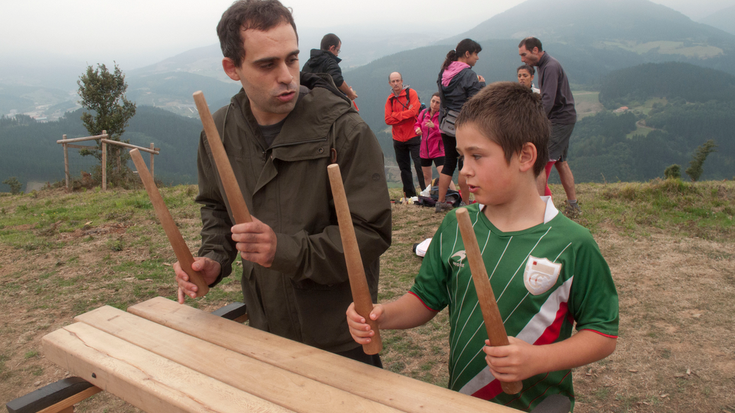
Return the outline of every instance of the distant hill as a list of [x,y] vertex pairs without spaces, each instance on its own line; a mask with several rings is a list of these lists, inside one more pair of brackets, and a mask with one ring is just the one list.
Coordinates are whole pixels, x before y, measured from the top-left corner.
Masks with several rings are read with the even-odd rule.
[[735,76],[716,70],[679,62],[673,62],[664,64],[646,64],[618,70],[607,75],[601,86],[599,100],[609,109],[615,109],[624,105],[633,106],[635,102],[642,103],[652,98],[681,99],[687,102],[706,102],[712,100],[727,102],[735,100]]
[[718,149],[705,160],[703,179],[732,179],[735,175],[735,116],[735,76],[719,71],[683,63],[672,62],[663,64],[645,64],[612,72],[603,79],[599,100],[609,109],[625,106],[633,109],[617,114],[609,110],[584,118],[576,124],[570,143],[569,162],[577,181],[643,181],[662,176],[665,169],[672,164],[680,164],[683,176],[698,146],[710,139],[715,141]]
[[612,71],[651,62],[655,63],[679,61],[716,69],[735,75],[735,36],[707,25],[695,22],[678,12],[646,0],[622,0],[613,2],[602,0],[562,0],[551,2],[544,0],[529,0],[492,18],[465,33],[439,42],[435,45],[402,52],[384,57],[348,73],[346,77],[359,95],[357,102],[366,121],[378,133],[385,148],[390,145],[389,136],[384,133],[383,108],[388,95],[387,76],[392,70],[404,73],[405,82],[414,87],[425,101],[436,89],[435,84],[439,68],[447,52],[462,38],[471,37],[484,47],[474,71],[491,81],[515,80],[515,70],[521,63],[517,53],[519,40],[529,35],[535,35],[542,40],[545,50],[560,61],[568,74],[574,89],[598,90],[603,78]]
[[138,104],[159,107],[183,116],[198,118],[192,95],[195,91],[202,90],[209,105],[214,108],[218,108],[228,103],[231,97],[239,91],[241,87],[239,83],[227,78],[227,82],[221,81],[212,77],[180,71],[146,75],[135,75],[125,76],[128,83],[127,97]]
[[[3,149],[0,153],[0,182],[12,176],[17,177],[24,184],[29,181],[54,182],[64,179],[63,147],[55,142],[65,133],[69,139],[89,135],[80,120],[81,109],[67,114],[56,122],[40,123],[22,115],[14,119],[0,118],[0,145]],[[151,142],[162,151],[155,159],[155,175],[167,183],[196,183],[196,157],[199,134],[202,128],[201,122],[197,119],[182,117],[165,110],[149,106],[138,106],[136,113],[122,138],[136,145],[148,147]],[[71,174],[78,178],[81,170],[90,171],[99,163],[92,156],[82,157],[73,149],[69,151]]]
[[735,35],[735,5],[718,11],[706,17],[699,20],[700,23],[706,24]]

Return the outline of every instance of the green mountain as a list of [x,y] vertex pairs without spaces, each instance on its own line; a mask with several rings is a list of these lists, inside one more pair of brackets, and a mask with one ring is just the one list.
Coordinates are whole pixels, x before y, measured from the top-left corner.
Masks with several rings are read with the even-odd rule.
[[195,91],[202,90],[209,105],[214,108],[218,108],[228,103],[231,97],[239,91],[242,85],[229,79],[227,83],[208,76],[189,73],[180,71],[157,74],[126,76],[128,84],[127,98],[141,105],[160,107],[174,113],[184,116],[198,118],[192,95]]
[[714,27],[729,33],[735,35],[735,5],[734,5],[718,11],[706,17],[699,20],[700,23],[706,24]]
[[717,144],[717,152],[710,154],[705,163],[702,179],[712,180],[731,179],[735,177],[735,114],[735,76],[719,71],[683,63],[646,64],[613,72],[603,79],[600,100],[609,109],[627,106],[633,110],[617,114],[609,110],[587,117],[577,123],[571,139],[569,163],[578,182],[626,181],[643,181],[663,176],[664,169],[673,164],[680,164],[683,176],[698,146],[711,139]]
[[701,103],[713,100],[728,102],[735,101],[735,76],[716,70],[679,62],[673,62],[665,64],[646,64],[614,71],[605,77],[600,89],[600,101],[607,109],[615,109],[623,105],[632,106],[635,102],[642,103],[651,98],[680,99],[690,103]]
[[521,63],[517,51],[519,40],[533,34],[542,40],[545,50],[561,62],[575,89],[598,90],[605,76],[616,70],[648,63],[679,61],[735,74],[735,36],[704,24],[698,23],[673,10],[646,0],[621,0],[612,2],[603,0],[529,0],[495,16],[463,34],[441,41],[437,45],[406,51],[382,58],[347,73],[345,77],[359,95],[358,102],[363,117],[378,135],[384,148],[391,148],[387,153],[392,153],[389,133],[384,133],[383,109],[388,93],[387,79],[390,72],[398,71],[404,74],[404,81],[419,92],[420,96],[425,103],[436,89],[437,74],[446,54],[462,38],[471,37],[484,47],[474,70],[488,81],[515,80],[515,70]]
[[[64,179],[63,147],[55,142],[66,133],[68,139],[90,135],[80,121],[81,109],[67,114],[57,121],[40,123],[27,116],[20,115],[14,118],[0,118],[0,146],[4,147],[0,154],[0,182],[15,175],[24,185],[27,181],[53,182]],[[139,146],[147,147],[152,143],[162,151],[155,159],[155,176],[167,183],[196,183],[196,157],[199,134],[202,128],[201,122],[197,119],[183,117],[162,109],[149,106],[138,106],[136,114],[131,120],[122,139]],[[83,157],[78,154],[78,150],[70,149],[69,156],[71,175],[78,178],[81,170],[90,171],[100,163],[91,156]],[[81,142],[85,145],[92,145],[92,142]]]

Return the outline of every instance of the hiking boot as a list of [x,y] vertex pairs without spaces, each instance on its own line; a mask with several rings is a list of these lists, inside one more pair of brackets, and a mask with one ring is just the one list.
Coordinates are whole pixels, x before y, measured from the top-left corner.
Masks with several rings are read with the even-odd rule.
[[578,218],[582,216],[582,211],[580,207],[577,203],[572,204],[567,201],[564,213],[568,218],[573,219]]
[[435,212],[438,213],[451,211],[453,208],[452,204],[447,202],[436,202],[435,207]]

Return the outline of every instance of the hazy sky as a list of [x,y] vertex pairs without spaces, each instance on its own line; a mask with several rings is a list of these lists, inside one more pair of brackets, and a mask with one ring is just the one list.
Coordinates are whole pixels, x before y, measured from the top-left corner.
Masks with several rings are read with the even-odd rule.
[[[231,4],[232,0],[39,0],[5,0],[0,15],[0,59],[23,59],[30,55],[45,58],[47,64],[56,59],[69,59],[85,61],[89,63],[110,62],[114,59],[126,70],[150,64],[193,48],[217,43],[215,28],[223,11]],[[444,33],[448,36],[460,33],[499,13],[523,2],[523,0],[463,0],[451,3],[462,6],[446,8],[447,1],[431,0],[372,0],[368,1],[342,0],[282,0],[285,5],[293,9],[297,27],[335,29],[341,26],[399,26],[405,29]],[[735,4],[735,0],[652,0],[681,12],[696,20],[727,6]]]

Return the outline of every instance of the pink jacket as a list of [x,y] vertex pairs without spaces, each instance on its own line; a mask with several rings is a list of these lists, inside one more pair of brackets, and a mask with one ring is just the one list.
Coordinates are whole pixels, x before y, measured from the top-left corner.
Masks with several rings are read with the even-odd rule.
[[[444,148],[440,130],[439,129],[439,111],[436,112],[432,118],[430,115],[430,108],[427,108],[420,113],[414,126],[414,130],[420,128],[422,133],[421,138],[420,157],[424,159],[432,159],[445,156]],[[429,128],[426,123],[430,121],[434,123],[434,127]]]

